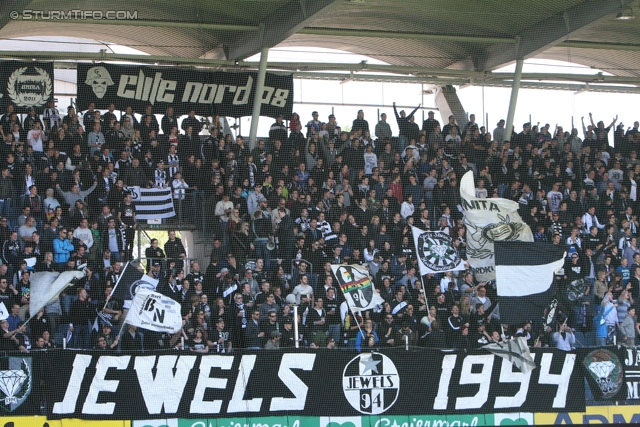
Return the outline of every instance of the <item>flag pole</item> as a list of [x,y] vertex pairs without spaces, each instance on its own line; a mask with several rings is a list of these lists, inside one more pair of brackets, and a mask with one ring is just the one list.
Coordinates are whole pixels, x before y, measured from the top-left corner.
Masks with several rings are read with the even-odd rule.
[[428,299],[426,295],[425,288],[422,275],[420,275],[421,291],[425,299],[426,309],[427,307],[427,313],[429,313],[430,308],[428,303]]
[[111,293],[108,297],[105,302],[105,304],[102,310],[104,310],[105,307],[106,309],[107,304],[114,293],[120,282],[123,276],[123,274],[126,270],[128,266],[130,263],[130,261],[128,261],[122,269],[117,281],[113,287]]
[[[353,315],[354,319],[359,330],[360,335],[361,334],[363,333],[360,323],[358,322],[357,315],[360,312],[354,312],[352,308],[352,307],[349,306],[349,309]],[[365,337],[363,336],[363,338],[367,338]]]

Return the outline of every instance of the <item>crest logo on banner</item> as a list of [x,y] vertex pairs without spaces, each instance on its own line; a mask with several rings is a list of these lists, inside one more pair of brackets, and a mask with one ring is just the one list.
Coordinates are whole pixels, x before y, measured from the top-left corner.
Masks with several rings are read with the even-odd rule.
[[114,84],[114,83],[109,73],[104,66],[96,66],[88,70],[86,79],[84,84],[90,85],[95,95],[100,99],[102,99],[106,93],[108,87]]
[[602,394],[603,398],[608,399],[617,395],[621,388],[623,383],[623,369],[618,357],[613,353],[604,349],[597,349],[588,354],[583,361],[584,366],[598,386]]
[[144,279],[149,276],[144,275],[143,278],[132,283],[130,287],[130,291],[131,299],[133,299],[136,294],[139,290],[144,289],[152,291],[156,291],[157,283],[156,285]]
[[139,186],[131,186],[133,187],[128,187],[128,191],[129,191],[132,197],[132,200],[140,200],[141,198],[141,191]]
[[436,232],[424,231],[416,227],[411,227],[418,257],[421,275],[449,271],[455,271],[464,269],[464,264],[453,244],[453,239],[448,234],[441,232]]
[[51,75],[42,68],[36,67],[20,67],[13,72],[9,77],[7,83],[7,92],[12,101],[19,107],[43,107],[47,102],[51,96],[53,89],[53,83]]
[[11,412],[18,408],[27,398],[31,392],[32,388],[32,359],[25,357],[6,357],[0,359],[0,368],[7,368],[0,370],[0,407],[6,411]]
[[373,352],[360,354],[351,360],[345,367],[343,374],[343,390],[347,400],[353,408],[362,413],[369,415],[382,414],[392,407],[398,398],[400,387],[400,378],[396,368],[391,359],[380,353]]

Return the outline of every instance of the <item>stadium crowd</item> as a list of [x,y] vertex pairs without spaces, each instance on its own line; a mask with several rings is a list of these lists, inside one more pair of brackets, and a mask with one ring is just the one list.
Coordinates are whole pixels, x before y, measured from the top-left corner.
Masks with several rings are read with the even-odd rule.
[[[9,105],[0,118],[0,198],[2,258],[0,269],[0,299],[10,311],[9,318],[0,322],[0,350],[33,350],[58,346],[124,350],[184,347],[197,352],[223,352],[238,348],[276,348],[294,346],[297,338],[303,346],[373,348],[410,345],[444,348],[475,348],[513,336],[524,336],[531,346],[556,346],[567,351],[581,341],[601,346],[617,341],[632,346],[640,329],[635,312],[640,296],[640,250],[637,245],[638,220],[639,122],[626,129],[614,119],[608,126],[589,117],[580,130],[525,123],[520,131],[506,136],[503,119],[492,132],[476,123],[473,113],[468,123],[458,124],[452,115],[442,125],[431,111],[420,127],[413,112],[393,110],[400,134],[393,135],[385,113],[371,126],[360,109],[349,127],[341,128],[332,113],[324,123],[316,111],[308,121],[295,114],[286,123],[281,115],[251,151],[242,137],[226,133],[218,116],[206,130],[193,112],[178,118],[170,107],[159,121],[149,105],[144,112],[95,109],[93,103],[80,117],[72,107],[62,116],[51,101],[47,109],[21,116]],[[478,283],[470,270],[420,277],[410,226],[450,233],[461,258],[465,259],[466,235],[460,207],[459,182],[467,171],[473,171],[478,198],[502,197],[519,202],[521,218],[531,227],[537,241],[566,246],[568,255],[563,273],[557,276],[559,302],[552,323],[545,316],[516,326],[501,323],[495,283]],[[129,186],[174,188],[174,198],[196,208],[206,206],[207,225],[216,234],[209,265],[202,269],[197,261],[188,265],[186,250],[173,230],[162,249],[155,238],[146,250],[146,273],[159,280],[158,290],[182,304],[184,329],[171,336],[127,326],[120,336],[124,302],[109,297],[126,261],[131,259],[137,221]],[[380,310],[351,314],[331,269],[332,264],[362,264],[385,301]],[[76,282],[28,323],[31,272],[86,269],[88,276]],[[99,311],[99,331],[90,332]],[[293,304],[298,304],[298,319],[293,318]],[[294,336],[294,322],[298,322],[299,337]]]

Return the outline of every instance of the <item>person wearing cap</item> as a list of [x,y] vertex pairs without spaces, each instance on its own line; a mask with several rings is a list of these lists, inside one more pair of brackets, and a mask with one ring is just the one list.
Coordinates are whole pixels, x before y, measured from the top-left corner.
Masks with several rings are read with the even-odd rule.
[[281,347],[295,347],[295,337],[293,325],[293,315],[288,315],[283,318],[282,323],[282,329],[280,330],[281,336],[280,343]]
[[277,115],[275,123],[272,124],[269,131],[269,137],[271,146],[273,146],[275,140],[283,141],[287,141],[288,135],[287,128],[283,121],[283,117],[282,113]]
[[[118,334],[114,339],[112,332],[112,327],[107,323],[103,323],[101,330],[101,334],[98,338],[98,348],[104,350],[113,349],[117,348],[120,336]],[[99,343],[101,338],[104,342],[104,344]]]
[[422,130],[429,139],[430,134],[435,131],[436,127],[440,125],[439,121],[435,119],[435,112],[433,111],[429,111],[428,113],[428,117],[427,119],[423,121]]

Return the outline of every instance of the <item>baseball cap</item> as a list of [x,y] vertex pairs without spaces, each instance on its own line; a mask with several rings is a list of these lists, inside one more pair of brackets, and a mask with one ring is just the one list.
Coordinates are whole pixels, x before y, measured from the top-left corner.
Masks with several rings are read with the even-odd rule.
[[229,269],[227,268],[222,268],[220,272],[222,274],[228,273],[229,271]]
[[280,337],[282,335],[279,331],[275,330],[271,332],[271,336],[272,338],[276,337]]

